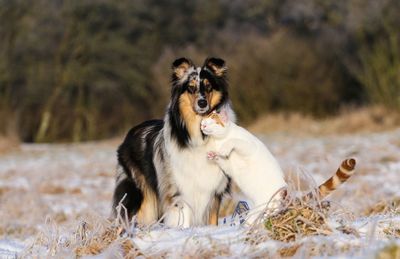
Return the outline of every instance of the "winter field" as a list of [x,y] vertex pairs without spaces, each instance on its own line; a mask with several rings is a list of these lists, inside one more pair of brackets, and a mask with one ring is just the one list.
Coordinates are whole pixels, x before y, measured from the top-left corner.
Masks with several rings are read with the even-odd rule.
[[400,258],[400,129],[391,129],[386,131],[337,134],[293,134],[282,132],[259,135],[278,159],[294,189],[304,191],[322,182],[335,172],[343,158],[354,157],[357,161],[357,169],[352,178],[327,199],[331,201],[330,210],[304,213],[297,217],[299,229],[290,229],[290,217],[279,222],[291,237],[281,235],[274,223],[246,226],[232,222],[230,214],[220,219],[222,224],[217,227],[199,227],[188,229],[168,229],[158,225],[145,228],[130,228],[128,223],[118,225],[109,221],[116,160],[116,149],[121,139],[93,143],[40,145],[36,144],[21,144],[11,149],[3,150],[0,154],[0,258],[30,257],[35,258],[73,258],[77,256],[101,258],[131,258],[135,257],[150,258],[209,258],[214,257],[233,258],[273,258],[291,256],[298,258],[318,257],[347,258]]

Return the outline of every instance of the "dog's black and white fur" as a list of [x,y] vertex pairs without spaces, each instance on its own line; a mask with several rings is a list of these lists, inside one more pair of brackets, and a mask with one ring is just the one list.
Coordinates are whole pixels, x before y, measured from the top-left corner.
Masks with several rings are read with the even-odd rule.
[[127,210],[129,219],[135,214],[138,224],[151,224],[163,217],[165,225],[172,226],[181,226],[185,227],[208,224],[217,224],[219,207],[223,193],[229,189],[230,181],[220,170],[216,164],[206,160],[206,154],[208,150],[207,145],[210,140],[200,131],[200,123],[202,118],[214,110],[218,110],[223,107],[231,111],[225,74],[226,70],[225,62],[218,58],[208,58],[202,67],[195,67],[189,59],[179,58],[173,64],[171,99],[164,120],[155,120],[147,121],[131,129],[118,150],[118,159],[119,163],[113,201],[114,214],[117,214],[116,208],[120,201]]

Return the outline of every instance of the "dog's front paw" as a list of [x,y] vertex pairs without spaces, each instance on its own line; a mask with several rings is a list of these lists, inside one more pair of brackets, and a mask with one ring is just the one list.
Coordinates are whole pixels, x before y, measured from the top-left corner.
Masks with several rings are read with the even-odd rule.
[[182,210],[184,207],[185,202],[179,197],[175,197],[174,199],[173,197],[172,203],[172,207],[178,209],[178,210]]

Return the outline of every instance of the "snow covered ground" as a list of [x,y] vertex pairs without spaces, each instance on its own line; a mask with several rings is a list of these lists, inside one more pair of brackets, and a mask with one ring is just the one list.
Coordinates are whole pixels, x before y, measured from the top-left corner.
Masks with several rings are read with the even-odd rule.
[[[113,226],[107,221],[110,211],[116,161],[115,151],[119,141],[64,145],[32,145],[24,144],[18,149],[0,155],[0,258],[31,257],[46,257],[69,258],[78,255],[100,254],[100,258],[120,258],[128,250],[137,256],[150,257],[252,257],[274,257],[278,255],[293,254],[297,257],[310,257],[372,258],[387,253],[400,255],[400,129],[388,132],[336,136],[305,137],[277,134],[261,137],[278,159],[288,177],[306,191],[310,180],[306,177],[311,176],[314,180],[309,187],[322,182],[335,172],[342,159],[353,157],[357,159],[357,171],[351,179],[327,199],[333,203],[327,221],[332,230],[330,234],[300,237],[295,242],[285,243],[270,239],[262,227],[254,228],[235,225],[228,224],[215,227],[200,227],[188,229],[168,229],[157,226],[145,229],[132,229],[131,233],[123,233],[109,240],[102,234]],[[293,249],[293,253],[283,253],[282,249]],[[103,244],[93,248],[95,241]]]

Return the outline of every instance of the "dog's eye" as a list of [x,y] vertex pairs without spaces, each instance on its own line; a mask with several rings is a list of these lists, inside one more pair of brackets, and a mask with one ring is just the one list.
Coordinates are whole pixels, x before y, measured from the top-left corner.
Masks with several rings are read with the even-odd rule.
[[192,85],[188,85],[188,92],[192,94],[196,92],[196,86]]
[[203,82],[206,92],[211,92],[212,90],[212,86],[208,80],[206,79],[205,78]]

